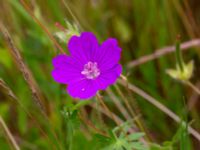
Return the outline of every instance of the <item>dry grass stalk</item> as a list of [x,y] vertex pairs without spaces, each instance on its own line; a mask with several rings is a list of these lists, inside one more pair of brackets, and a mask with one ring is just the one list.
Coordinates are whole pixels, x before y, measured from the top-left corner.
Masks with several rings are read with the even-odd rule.
[[126,120],[130,120],[131,118],[131,117],[124,106],[123,106],[118,98],[118,97],[115,96],[115,95],[109,87],[106,91],[111,99],[118,109],[122,114]]
[[2,92],[7,95],[13,100],[15,100],[15,102],[19,104],[20,107],[28,116],[34,123],[41,132],[43,136],[45,136],[48,140],[53,146],[55,149],[55,147],[51,141],[48,136],[42,128],[41,126],[32,114],[29,112],[27,110],[24,106],[19,100],[18,98],[13,92],[7,84],[1,79],[0,80],[0,92]]
[[[171,118],[178,123],[181,123],[182,120],[173,112],[165,106],[162,104],[157,100],[139,88],[132,84],[128,83],[128,88],[135,93],[139,95],[152,104],[163,112]],[[199,142],[200,140],[200,134],[190,126],[188,128],[189,133],[193,135]],[[120,84],[123,86],[127,86],[127,85],[126,81],[125,81],[121,79],[119,79],[118,82]]]
[[[125,122],[124,120],[123,120],[115,114],[112,112],[106,109],[103,108],[105,107],[99,107],[98,111],[100,111],[100,112],[108,117],[114,121],[118,122],[119,126]],[[135,127],[133,127],[129,129],[129,132],[132,133],[136,132],[139,130]],[[140,142],[143,142],[146,146],[147,144],[147,143],[144,138],[139,139],[142,141]],[[95,109],[96,109],[95,104],[90,104],[90,106]]]
[[[140,58],[135,60],[128,63],[127,66],[128,68],[132,68],[134,67],[145,63],[158,58],[162,56],[170,53],[175,51],[175,46],[170,46],[166,47],[156,50],[155,51],[153,54],[146,55],[141,57]],[[185,42],[180,45],[181,50],[186,50],[192,47],[199,47],[200,45],[200,39],[193,39],[193,40]]]
[[187,82],[183,82],[187,85],[192,89],[194,90],[192,91],[194,91],[198,94],[200,95],[200,89],[194,85],[189,81],[185,81]]
[[[23,75],[24,78],[31,92],[33,98],[34,104],[35,102],[45,119],[50,123],[50,121],[47,115],[47,110],[44,106],[45,98],[42,94],[38,87],[38,86],[32,75],[30,71],[26,65],[23,61],[23,60],[20,54],[18,49],[16,48],[10,35],[4,26],[0,22],[0,30],[3,34],[3,36],[13,57],[15,61],[15,62],[19,68],[19,69]],[[60,149],[62,149],[57,136],[53,129],[51,129],[52,131],[52,133],[59,144]]]
[[85,116],[79,113],[79,117],[81,120],[82,121],[86,124],[84,125],[86,125],[95,131],[95,132],[105,136],[109,136],[106,134],[107,133],[97,128],[88,118],[84,117]]
[[100,103],[104,109],[106,111],[110,114],[109,115],[115,123],[119,126],[121,124],[117,121],[119,120],[116,120],[113,114],[104,102],[103,99],[103,97],[98,93],[97,92],[96,97],[97,99]]
[[[126,97],[120,89],[118,85],[116,83],[115,87],[117,91],[122,98],[122,99],[124,102],[132,117],[135,118],[133,117],[137,116],[137,113],[135,112],[136,110],[136,108],[132,108],[130,103],[129,102],[129,98],[128,100],[127,95]],[[142,132],[147,133],[147,131],[146,131],[142,122],[142,120],[141,122],[139,118],[135,120],[136,123],[138,127]],[[149,142],[150,140],[150,139],[148,135],[146,134],[147,135],[146,138]],[[127,89],[129,90],[128,87]],[[133,100],[132,102],[134,102]]]
[[12,145],[15,150],[20,150],[20,148],[15,140],[15,139],[8,128],[2,117],[0,115],[0,125],[3,129],[6,135],[6,136]]
[[3,34],[4,39],[7,44],[8,47],[15,61],[15,62],[19,68],[19,69],[23,75],[24,78],[32,94],[34,102],[36,103],[38,107],[42,112],[42,113],[46,114],[46,112],[43,104],[45,100],[43,96],[39,90],[39,89],[30,71],[24,62],[19,51],[15,46],[11,37],[7,30],[3,25],[4,24],[0,24],[0,30]]
[[80,29],[83,30],[83,29],[79,21],[72,11],[69,5],[65,0],[61,0],[64,5],[67,9],[69,13],[72,17]]
[[32,18],[43,30],[49,37],[54,44],[55,44],[56,48],[58,48],[60,52],[61,53],[65,53],[63,49],[52,35],[45,26],[41,23],[39,19],[36,18],[30,7],[24,0],[20,0],[20,2],[27,12]]
[[0,78],[0,91],[8,95],[11,99],[16,100],[17,100],[17,98],[10,88],[8,87],[4,81]]
[[[192,110],[195,106],[197,102],[200,95],[198,94],[197,93],[197,92],[193,90],[193,91],[187,105],[188,106],[188,110]],[[200,81],[196,83],[195,86],[199,88],[200,86]]]

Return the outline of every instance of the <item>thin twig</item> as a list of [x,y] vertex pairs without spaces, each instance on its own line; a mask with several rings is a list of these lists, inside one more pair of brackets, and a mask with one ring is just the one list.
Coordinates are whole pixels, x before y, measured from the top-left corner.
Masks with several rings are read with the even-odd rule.
[[111,99],[118,109],[122,114],[126,120],[130,120],[131,118],[131,117],[124,106],[123,106],[118,98],[118,97],[115,96],[115,95],[109,87],[106,91]]
[[36,144],[30,142],[26,140],[21,138],[21,137],[15,135],[14,137],[16,140],[17,142],[18,140],[19,145],[23,145],[23,149],[34,150],[38,150],[38,145],[34,145]]
[[[173,112],[165,106],[162,104],[157,100],[139,88],[132,84],[128,83],[128,88],[134,92],[139,95],[152,104],[166,114],[171,118],[178,123],[180,123],[182,120]],[[196,139],[200,141],[200,134],[190,126],[188,128],[189,133],[193,135]],[[118,82],[119,83],[124,86],[127,86],[127,83],[123,80],[119,79]]]
[[194,90],[196,93],[200,95],[200,89],[197,88],[194,84],[189,81],[185,82],[184,83]]
[[72,11],[69,5],[70,4],[66,4],[68,3],[64,0],[61,0],[66,8],[67,8],[68,11],[74,20],[81,30],[83,30],[83,29],[79,21]]
[[[130,104],[128,99],[127,98],[120,89],[116,83],[115,87],[117,91],[120,95],[122,98],[122,99],[124,102],[127,108],[131,114],[133,118],[137,115],[136,114],[132,108]],[[136,123],[138,127],[142,132],[146,133],[142,123],[139,119],[139,118],[135,120]],[[146,135],[146,139],[150,141],[149,137],[147,136]]]
[[[99,108],[97,111],[99,111],[105,115],[109,118],[113,120],[114,121],[115,120],[120,124],[124,124],[122,123],[126,122],[119,117],[117,116],[119,115],[117,115],[112,112],[107,112],[109,111],[104,109],[106,108],[100,107]],[[134,128],[132,128],[129,130],[132,134],[132,132],[136,132],[137,130]],[[90,105],[93,109],[97,109],[96,108],[95,104],[89,104],[89,107]],[[114,120],[113,119],[114,117]]]
[[88,127],[92,128],[95,132],[105,136],[108,136],[105,132],[100,130],[101,129],[96,128],[94,124],[93,126],[93,123],[88,119],[84,117],[83,116],[83,115],[79,113],[79,117]]
[[[19,69],[23,75],[24,78],[32,94],[33,99],[36,104],[41,112],[41,113],[48,122],[50,123],[50,121],[47,115],[47,111],[44,106],[43,102],[45,101],[45,98],[42,93],[39,89],[38,87],[39,87],[33,77],[29,69],[24,62],[19,51],[15,46],[11,37],[6,28],[0,22],[0,30],[3,34],[3,36],[12,55],[17,65],[18,65]],[[52,132],[58,143],[59,143],[58,137],[57,137],[56,133],[55,133],[52,128]],[[61,150],[61,144],[59,144]]]
[[[125,121],[120,118],[119,116],[112,112],[107,110],[103,107],[98,107],[100,108],[96,111],[99,111],[104,114],[108,117],[114,121],[115,120],[118,122],[118,123],[120,127],[122,123],[123,124]],[[133,127],[128,130],[131,134],[132,133],[137,132],[139,130],[137,128],[133,128]],[[146,146],[147,144],[147,143],[144,139],[144,138],[139,139],[142,141],[140,142],[143,142]],[[92,108],[96,109],[95,105],[93,104],[89,104]],[[114,120],[113,119],[114,117]]]
[[36,18],[30,7],[24,0],[20,0],[20,1],[22,5],[26,10],[28,13],[35,21],[46,33],[48,36],[59,50],[60,50],[60,53],[65,53],[63,49],[52,35],[48,30],[49,29],[45,29],[47,28],[40,22],[38,18]]
[[37,121],[32,114],[27,111],[27,110],[18,98],[8,86],[1,78],[0,81],[0,87],[1,91],[2,91],[7,95],[13,100],[17,103],[18,103],[21,109],[27,114],[29,118],[33,121],[34,125],[36,125],[37,128],[40,129],[40,133],[41,132],[43,136],[45,136],[52,145],[53,145],[53,146],[55,150],[55,147],[51,141],[50,140],[48,136]]
[[[120,89],[117,85],[117,84],[115,85],[118,92],[118,94],[119,92],[121,96],[130,112],[132,113],[130,114],[134,117],[136,115],[140,113],[137,111],[138,109],[136,101],[132,98],[132,101],[131,101],[133,105],[132,104],[132,108],[131,106],[128,99],[127,100],[127,96],[126,96],[122,93]],[[142,132],[146,133],[146,137],[145,135],[146,141],[147,139],[150,143],[151,139],[151,138],[148,133],[149,133],[147,129],[143,123],[142,119],[138,118],[136,121],[138,127],[138,129],[139,127]],[[126,82],[126,86],[125,86],[127,91],[128,91],[129,96],[132,97],[131,94],[131,92],[129,88],[128,87],[128,82],[126,77],[121,74],[120,77]],[[133,111],[132,109],[133,106]]]
[[19,51],[15,46],[11,37],[7,30],[2,23],[1,25],[0,23],[0,30],[3,34],[3,36],[11,53],[14,58],[14,59],[20,70],[23,75],[24,78],[27,83],[29,88],[32,93],[33,99],[35,103],[36,103],[38,107],[41,111],[42,113],[46,114],[45,108],[44,107],[42,103],[42,99],[43,101],[44,99],[40,93],[37,86],[36,87],[36,82],[34,80],[30,71],[24,62]]
[[110,115],[111,116],[113,121],[118,125],[119,125],[119,123],[115,118],[113,115],[113,114],[110,110],[106,105],[102,99],[101,95],[98,93],[97,92],[96,97],[97,99],[103,107]]
[[[135,60],[128,63],[127,66],[128,68],[132,68],[136,66],[140,65],[155,59],[159,58],[164,55],[168,54],[175,51],[175,46],[169,46],[167,47],[166,47],[156,50],[155,51],[153,54],[146,55],[141,57],[140,58]],[[200,45],[200,39],[193,39],[193,40],[185,42],[180,45],[181,50],[186,50],[192,47],[199,47]]]
[[103,117],[103,115],[99,110],[99,109],[101,105],[101,104],[97,99],[96,104],[96,111],[97,109],[96,114],[97,115],[99,122],[100,120],[99,125],[100,123],[100,128],[104,129],[105,132],[108,128],[108,126],[107,126]]
[[[188,105],[188,110],[192,110],[192,109],[195,105],[198,100],[198,99],[200,95],[198,94],[194,91],[193,91],[187,105]],[[200,82],[198,82],[194,85],[197,87],[200,87]]]
[[[121,125],[118,119],[116,119],[115,115],[114,117],[114,112],[113,114],[104,102],[100,94],[98,93],[97,92],[96,96],[99,101],[102,105],[105,111],[106,110],[107,111],[112,119],[117,125],[119,127]],[[121,129],[123,133],[124,131],[124,134],[126,134],[124,130]],[[135,116],[136,119],[137,117]],[[136,120],[137,123],[137,119]]]
[[11,98],[14,100],[17,100],[17,98],[13,92],[11,90],[1,78],[0,79],[0,89]]
[[[102,106],[100,106],[97,108],[95,103],[92,103],[88,105],[90,106],[90,107],[97,111],[99,111],[106,116],[111,119],[115,122],[115,121],[118,122],[119,125],[123,124],[125,121],[123,120],[117,115],[109,110],[109,109]],[[134,132],[138,131],[137,127],[133,127],[129,129],[130,134],[131,133],[135,133]],[[142,142],[147,145],[147,142],[143,139],[145,138],[141,138],[141,142]],[[76,99],[73,100],[77,101]],[[100,97],[100,95],[97,96]],[[89,127],[91,125],[90,123]],[[93,127],[92,127],[93,129],[95,128]]]
[[5,132],[7,137],[8,137],[8,138],[12,145],[15,150],[20,150],[20,148],[14,138],[10,131],[6,125],[6,124],[1,116],[0,117],[0,124]]
[[119,96],[120,95],[122,99],[125,104],[125,105],[127,108],[129,112],[130,114],[131,112],[132,117],[135,117],[135,113],[132,109],[130,104],[127,98],[126,96],[125,98],[125,96],[117,85],[114,85],[114,86],[117,91],[118,94],[119,92]]

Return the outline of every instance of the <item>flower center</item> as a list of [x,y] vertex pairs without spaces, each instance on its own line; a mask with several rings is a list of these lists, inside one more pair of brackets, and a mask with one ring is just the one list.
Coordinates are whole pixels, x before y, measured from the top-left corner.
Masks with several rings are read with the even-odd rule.
[[81,73],[83,76],[84,74],[86,78],[89,79],[93,79],[97,78],[100,74],[100,70],[99,70],[96,62],[93,62],[89,61],[88,63],[84,65],[84,68],[82,72]]

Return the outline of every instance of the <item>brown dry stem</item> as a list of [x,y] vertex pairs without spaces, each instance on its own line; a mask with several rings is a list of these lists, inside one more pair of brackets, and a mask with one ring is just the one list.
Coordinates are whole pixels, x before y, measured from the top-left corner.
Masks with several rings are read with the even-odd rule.
[[[144,91],[136,86],[132,84],[128,83],[128,88],[135,93],[142,97],[149,102],[159,109],[163,112],[168,116],[174,120],[175,122],[180,123],[181,123],[182,120],[181,120],[179,116],[178,116],[168,108],[162,104],[157,100],[153,97],[148,94]],[[190,126],[188,126],[188,130],[190,134],[192,134],[199,142],[200,140],[200,134],[194,129]],[[123,86],[127,86],[127,84],[124,80],[120,79],[117,81]]]
[[[140,57],[140,58],[135,60],[128,63],[127,66],[128,68],[132,68],[148,62],[155,59],[160,58],[160,57],[175,51],[175,46],[167,46],[169,47],[165,47],[157,50],[156,49],[154,53]],[[193,40],[185,42],[180,45],[180,49],[183,50],[188,50],[189,48],[196,47],[200,47],[200,39],[193,39]]]

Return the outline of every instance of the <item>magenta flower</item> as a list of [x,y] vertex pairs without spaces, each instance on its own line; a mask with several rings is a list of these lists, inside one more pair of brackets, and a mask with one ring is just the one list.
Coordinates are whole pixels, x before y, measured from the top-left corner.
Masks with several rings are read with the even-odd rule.
[[72,36],[68,43],[68,48],[71,56],[69,56],[62,54],[59,55],[54,58],[53,61],[54,70],[52,71],[52,75],[55,81],[63,84],[67,84],[67,90],[70,95],[75,98],[86,99],[90,98],[95,95],[98,90],[102,90],[106,89],[109,85],[113,84],[120,75],[122,71],[121,65],[119,64],[121,49],[118,45],[116,39],[110,38],[108,39],[99,46],[97,38],[92,33],[88,32],[84,32],[79,36]]

